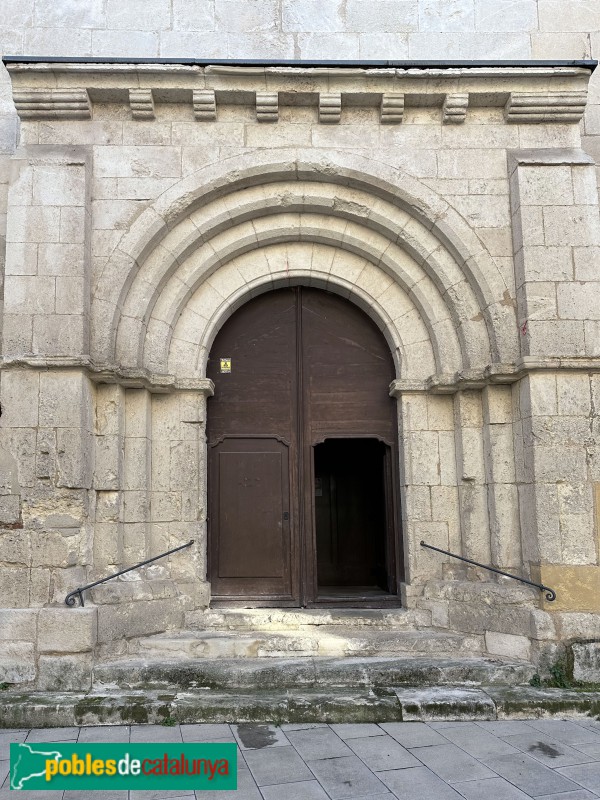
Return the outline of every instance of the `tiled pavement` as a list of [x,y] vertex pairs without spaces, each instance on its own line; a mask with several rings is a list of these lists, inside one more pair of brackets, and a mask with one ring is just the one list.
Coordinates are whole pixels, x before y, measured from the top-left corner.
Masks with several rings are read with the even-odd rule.
[[[87,792],[38,791],[13,793],[8,790],[8,746],[11,741],[150,742],[238,741],[238,791],[198,791],[195,796],[204,800],[336,800],[489,800],[592,800],[600,797],[600,720],[554,720],[359,724],[290,724],[281,726],[208,724],[171,727],[151,726],[44,729],[0,731],[0,800],[85,800],[94,794]],[[194,793],[150,791],[101,793],[98,800],[194,800]]]

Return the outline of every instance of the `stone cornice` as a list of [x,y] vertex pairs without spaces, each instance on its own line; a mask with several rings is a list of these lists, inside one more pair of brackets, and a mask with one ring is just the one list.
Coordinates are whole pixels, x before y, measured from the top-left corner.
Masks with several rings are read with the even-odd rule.
[[95,363],[88,357],[71,358],[67,357],[24,357],[6,358],[0,363],[0,370],[13,369],[31,369],[47,371],[66,370],[76,370],[83,371],[93,382],[100,383],[117,384],[127,388],[144,388],[154,393],[169,393],[175,391],[193,391],[208,397],[214,395],[214,385],[211,379],[205,378],[185,378],[179,379],[173,375],[152,373],[146,370],[128,369],[119,366]]
[[7,63],[12,80],[15,105],[21,119],[92,119],[95,104],[120,103],[130,108],[133,119],[153,119],[155,105],[167,103],[188,104],[193,118],[203,122],[217,119],[220,105],[254,105],[259,121],[275,121],[282,106],[315,106],[322,124],[338,123],[347,107],[379,107],[381,123],[400,124],[406,107],[438,107],[442,124],[461,124],[473,108],[491,107],[502,108],[506,122],[521,124],[550,123],[577,123],[584,113],[590,69],[574,66],[532,67],[380,68],[292,67],[157,64],[39,63]]
[[531,373],[543,371],[554,372],[574,371],[590,373],[600,373],[600,357],[583,358],[579,357],[541,357],[525,356],[510,364],[491,364],[481,370],[472,370],[446,375],[433,375],[423,381],[417,381],[397,379],[391,383],[389,395],[393,397],[399,397],[404,394],[414,393],[453,394],[459,391],[481,389],[488,385],[510,384],[516,382]]
[[[435,374],[422,381],[396,379],[390,385],[390,396],[397,397],[407,393],[453,394],[459,391],[481,389],[488,385],[507,384],[514,383],[532,372],[545,371],[576,371],[590,373],[600,373],[600,357],[539,357],[525,356],[510,364],[491,364],[482,369],[467,370],[451,374]],[[8,369],[65,370],[82,370],[95,383],[113,383],[129,388],[144,388],[155,393],[169,393],[175,391],[193,391],[208,397],[214,394],[214,384],[209,378],[177,378],[173,375],[152,373],[146,370],[124,368],[116,365],[95,363],[88,357],[48,357],[25,356],[14,358],[5,358],[0,363],[0,371]]]

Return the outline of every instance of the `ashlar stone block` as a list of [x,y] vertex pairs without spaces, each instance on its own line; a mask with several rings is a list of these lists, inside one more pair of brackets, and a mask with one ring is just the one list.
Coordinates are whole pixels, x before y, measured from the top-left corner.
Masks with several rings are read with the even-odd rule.
[[44,608],[39,611],[38,649],[42,653],[78,653],[89,652],[95,647],[97,640],[97,608]]
[[78,691],[87,690],[91,687],[92,677],[92,654],[78,654],[76,655],[40,655],[38,662],[38,677],[36,688],[41,691]]

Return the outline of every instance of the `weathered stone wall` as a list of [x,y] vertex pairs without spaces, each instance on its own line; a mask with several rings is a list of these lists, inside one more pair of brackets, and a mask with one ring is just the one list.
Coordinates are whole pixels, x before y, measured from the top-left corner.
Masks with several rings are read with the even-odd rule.
[[[402,594],[407,605],[430,612],[434,626],[479,634],[492,654],[551,657],[558,640],[596,635],[600,562],[597,512],[600,458],[597,454],[600,332],[598,265],[600,235],[594,161],[597,82],[592,78],[590,104],[580,125],[561,117],[560,102],[542,100],[536,124],[515,124],[501,92],[466,107],[467,93],[428,85],[412,91],[436,96],[404,105],[383,78],[335,77],[304,76],[305,105],[276,102],[288,76],[244,75],[229,98],[231,74],[191,75],[200,94],[168,84],[134,72],[132,92],[111,74],[79,119],[22,114],[15,157],[17,119],[6,83],[2,173],[8,206],[0,428],[0,607],[6,608],[0,646],[9,680],[49,686],[64,674],[64,688],[86,687],[92,656],[126,652],[128,639],[182,626],[186,610],[206,606],[206,399],[212,389],[204,377],[207,354],[218,328],[238,306],[255,293],[296,281],[338,292],[364,308],[383,330],[396,362],[403,534],[408,578]],[[93,3],[64,14],[60,3],[8,3],[16,27],[4,36],[5,51],[17,54],[290,58],[584,58],[599,46],[600,10],[588,3],[534,0],[517,3],[441,2],[266,3]],[[80,584],[194,538],[194,549],[92,593],[93,607],[65,625],[64,595]],[[482,574],[420,548],[420,540],[502,568],[533,574],[560,591],[558,602],[541,607],[534,590],[481,582]],[[582,77],[554,77],[576,106]],[[530,78],[521,75],[505,90],[528,95]],[[54,74],[33,79],[38,91],[62,80]],[[64,86],[79,86],[80,75],[65,72]],[[87,104],[75,90],[69,102]]]

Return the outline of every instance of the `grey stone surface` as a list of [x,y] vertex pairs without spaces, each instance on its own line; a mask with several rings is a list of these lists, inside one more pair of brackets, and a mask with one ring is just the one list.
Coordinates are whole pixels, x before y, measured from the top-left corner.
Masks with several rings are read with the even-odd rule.
[[244,758],[258,786],[262,786],[288,782],[297,782],[310,780],[312,776],[311,772],[296,751],[290,746],[276,747],[244,751]]
[[599,796],[584,789],[580,790],[576,790],[572,792],[567,792],[556,794],[540,796],[537,800],[595,800]]
[[383,738],[372,736],[365,738],[355,738],[348,740],[348,746],[372,771],[376,772],[418,766],[420,762],[395,740],[388,736]]
[[534,732],[505,737],[505,741],[523,752],[528,754],[545,765],[555,768],[587,763],[594,760],[593,756],[587,755],[546,735],[542,737],[539,732]]
[[427,724],[419,722],[404,723],[396,722],[384,723],[379,726],[406,748],[415,748],[447,743],[447,739]]
[[265,800],[281,800],[282,797],[286,800],[328,800],[328,796],[320,785],[316,780],[307,780],[305,781],[295,782],[261,787],[261,792]]
[[[346,740],[358,755],[305,759],[290,744],[238,750],[238,792],[212,791],[197,793],[198,798],[242,800],[343,800],[449,800],[460,797],[470,800],[593,800],[600,790],[600,753],[591,753],[592,762],[561,767],[559,758],[545,766],[527,753],[487,759],[491,741],[496,740],[500,752],[506,743],[500,736],[491,732],[489,723],[435,722],[352,726],[349,732],[366,734]],[[202,740],[202,731],[215,736],[210,741],[232,741],[234,725],[199,725],[161,726],[93,726],[86,728],[60,728],[0,731],[0,765],[7,767],[8,743],[30,737],[30,741],[161,741]],[[558,741],[558,736],[579,738],[600,731],[600,722],[592,719],[574,720],[508,720],[497,729],[499,735],[510,730],[509,738],[522,738],[524,747],[532,735],[549,748],[570,748]],[[309,753],[307,737],[315,737],[315,747],[324,743],[323,732],[340,740],[329,726],[322,723],[318,726],[289,732],[303,734],[302,747]],[[449,742],[460,731],[464,745],[472,747],[478,729],[484,735],[483,760],[468,755],[461,746]],[[417,765],[378,770],[378,759],[397,758],[401,750]],[[192,797],[188,792],[179,793],[154,791],[130,795],[130,800],[137,796],[152,800]],[[394,733],[401,738],[421,742],[407,753],[393,737]],[[84,800],[85,792],[67,792],[62,800]],[[127,800],[127,792],[107,793],[108,800]],[[34,800],[59,797],[57,792],[37,792]],[[10,800],[6,781],[0,792],[0,800]],[[583,742],[580,747],[593,747],[595,743]],[[534,728],[543,722],[544,731]],[[438,738],[447,743],[440,747]]]
[[481,779],[494,777],[494,773],[489,769],[455,745],[449,743],[444,745],[435,745],[419,749],[415,754],[418,759],[446,782],[452,784],[464,780],[466,775],[473,779]]
[[578,719],[575,721],[559,720],[537,719],[527,722],[531,727],[545,734],[562,743],[574,746],[581,744],[600,744],[600,725],[597,720],[592,720]]
[[384,735],[384,732],[379,725],[371,724],[334,724],[330,727],[341,739],[346,740],[350,739]]
[[319,729],[312,731],[297,731],[288,733],[287,735],[290,742],[305,760],[326,759],[352,755],[351,751],[345,743],[330,729]]
[[335,757],[323,758],[317,761],[308,761],[310,768],[326,791],[333,800],[342,800],[346,798],[356,798],[384,791],[384,786],[380,781],[361,760],[354,756]]
[[587,764],[579,765],[576,767],[565,767],[558,770],[561,774],[585,788],[597,794],[600,794],[600,763],[596,762]]
[[130,742],[130,726],[116,726],[93,726],[81,728],[77,739],[78,743],[107,742]]
[[402,770],[393,770],[388,772],[380,773],[380,778],[399,800],[429,800],[434,797],[440,800],[457,800],[461,795],[427,768],[423,767],[416,767]]
[[484,719],[493,719],[497,715],[493,700],[483,690],[458,687],[437,687],[433,686],[422,688],[396,688],[395,692],[402,708],[402,720],[426,720],[431,719],[454,720],[479,718]]
[[482,729],[477,723],[463,723],[442,730],[443,735],[452,742],[473,757],[483,760],[503,755],[517,754],[517,749]]
[[279,727],[268,725],[261,725],[245,724],[232,726],[232,731],[242,751],[266,748],[288,746],[289,740]]
[[477,780],[468,780],[455,786],[456,789],[464,796],[465,800],[525,800],[531,796],[526,794],[502,778],[494,777],[492,778]]
[[[524,792],[534,796],[541,793],[547,794],[564,792],[578,788],[576,783],[558,772],[544,766],[534,759],[526,755],[508,755],[486,759],[486,765],[495,772],[519,788]],[[578,772],[584,767],[578,767]]]

